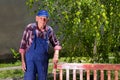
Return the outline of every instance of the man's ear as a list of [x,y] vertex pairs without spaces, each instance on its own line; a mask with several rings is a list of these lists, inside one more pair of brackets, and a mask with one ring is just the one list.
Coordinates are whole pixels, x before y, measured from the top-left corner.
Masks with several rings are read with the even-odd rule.
[[38,21],[38,16],[36,16],[36,21]]

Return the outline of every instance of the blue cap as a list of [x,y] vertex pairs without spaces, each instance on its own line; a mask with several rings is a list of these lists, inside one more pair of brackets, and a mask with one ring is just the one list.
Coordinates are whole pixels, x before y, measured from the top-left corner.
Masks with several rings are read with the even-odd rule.
[[49,16],[48,12],[45,10],[40,10],[39,12],[38,10],[37,16],[43,16],[48,18]]

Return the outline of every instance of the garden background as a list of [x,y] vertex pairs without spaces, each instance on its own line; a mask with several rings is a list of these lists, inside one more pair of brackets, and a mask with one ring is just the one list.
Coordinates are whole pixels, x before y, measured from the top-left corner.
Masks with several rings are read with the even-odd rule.
[[[56,33],[58,38],[60,41],[62,48],[60,52],[60,58],[62,62],[68,62],[87,63],[111,63],[113,64],[120,63],[120,14],[120,1],[118,0],[68,0],[61,0],[57,1],[53,0],[41,0],[43,1],[37,0],[24,0],[24,4],[26,5],[25,13],[27,10],[27,16],[29,15],[30,18],[24,18],[22,26],[17,25],[17,26],[12,29],[8,29],[9,25],[5,25],[6,29],[5,30],[7,29],[11,31],[17,36],[15,37],[13,36],[8,35],[11,39],[13,42],[11,43],[15,44],[13,39],[17,39],[17,46],[9,45],[9,50],[17,62],[12,62],[12,66],[16,64],[20,65],[19,57],[18,52],[18,47],[21,36],[26,24],[27,24],[32,21],[33,21],[34,17],[33,17],[37,11],[43,9],[47,10],[50,14],[50,21],[48,24],[52,26]],[[8,22],[12,20],[11,19],[7,18]],[[20,27],[22,31],[17,31]],[[3,46],[7,48],[7,44]],[[4,32],[1,28],[1,32],[5,33]],[[17,11],[16,11],[16,15],[18,15]],[[7,39],[9,38],[6,35]],[[20,11],[18,8],[17,10]],[[1,35],[2,36],[4,37],[5,36]],[[5,20],[6,22],[6,17]],[[20,37],[18,38],[17,38],[16,37]],[[52,50],[51,53],[53,52]]]

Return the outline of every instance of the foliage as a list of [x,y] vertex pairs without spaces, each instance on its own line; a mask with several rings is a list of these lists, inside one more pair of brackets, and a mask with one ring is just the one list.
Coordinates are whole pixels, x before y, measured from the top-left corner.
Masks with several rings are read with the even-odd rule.
[[20,57],[19,51],[18,53],[15,49],[11,48],[10,49],[13,55],[14,59],[17,59],[17,61]]
[[52,0],[27,0],[26,3],[30,11],[31,9],[32,13],[35,13],[41,9],[45,9],[49,11],[50,15],[51,23],[49,23],[53,26],[57,26],[58,27],[53,27],[60,31],[57,33],[61,43],[62,47],[61,57],[62,56],[66,56],[71,58],[74,57],[86,57],[91,58],[89,62],[102,63],[109,63],[109,57],[111,54],[114,58],[115,56],[113,63],[119,63],[120,59],[120,35],[120,10],[119,12],[120,6],[120,1],[118,0],[68,0],[56,0],[58,1]]

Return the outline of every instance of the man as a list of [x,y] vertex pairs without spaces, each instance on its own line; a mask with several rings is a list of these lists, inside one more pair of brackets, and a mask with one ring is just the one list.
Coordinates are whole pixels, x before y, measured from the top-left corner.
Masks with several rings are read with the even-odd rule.
[[61,49],[61,45],[60,47],[59,42],[56,37],[54,33],[52,28],[49,26],[47,24],[49,16],[48,12],[45,10],[41,10],[37,13],[36,18],[36,23],[32,23],[28,24],[24,31],[20,46],[19,52],[21,53],[22,69],[25,73],[24,76],[24,80],[36,80],[36,74],[38,74],[38,80],[46,80],[47,76],[48,62],[48,43],[50,42],[54,48],[55,52],[54,53],[53,61],[55,65],[58,61],[59,51]]

